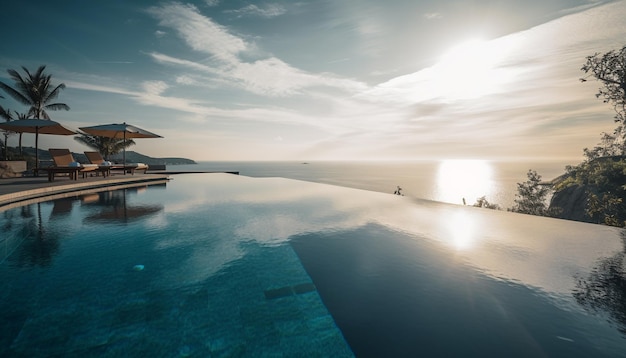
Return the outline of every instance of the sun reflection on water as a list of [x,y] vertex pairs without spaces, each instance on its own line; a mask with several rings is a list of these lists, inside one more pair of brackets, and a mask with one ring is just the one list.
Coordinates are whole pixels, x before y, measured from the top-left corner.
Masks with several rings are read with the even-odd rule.
[[451,243],[456,249],[461,250],[470,249],[474,241],[475,227],[474,221],[465,213],[461,212],[457,212],[450,219],[449,226]]
[[485,160],[443,160],[439,165],[437,173],[436,196],[436,200],[451,203],[473,205],[479,197],[486,196],[489,198],[493,190],[493,181],[494,181],[492,164]]

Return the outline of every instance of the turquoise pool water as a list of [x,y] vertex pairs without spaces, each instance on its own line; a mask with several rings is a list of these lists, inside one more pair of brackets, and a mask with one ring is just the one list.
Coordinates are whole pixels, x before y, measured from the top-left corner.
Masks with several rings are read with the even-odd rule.
[[243,356],[362,357],[402,356],[613,357],[626,356],[626,307],[624,235],[615,228],[418,200],[385,194],[278,178],[253,178],[224,174],[188,174],[175,176],[167,185],[105,192],[32,205],[0,212],[0,356],[46,357],[50,356],[223,357]]

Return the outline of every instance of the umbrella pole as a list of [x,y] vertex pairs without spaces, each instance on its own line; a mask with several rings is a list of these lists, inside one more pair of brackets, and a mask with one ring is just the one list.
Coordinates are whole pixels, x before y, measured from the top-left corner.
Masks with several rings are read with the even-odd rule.
[[125,151],[126,145],[125,147],[126,141],[126,131],[124,131],[123,134],[123,159],[124,171],[124,175],[126,175],[126,162]]
[[39,127],[36,127],[36,131],[35,150],[35,162],[34,171],[34,176],[38,176],[38,163],[39,165],[38,156],[38,143]]

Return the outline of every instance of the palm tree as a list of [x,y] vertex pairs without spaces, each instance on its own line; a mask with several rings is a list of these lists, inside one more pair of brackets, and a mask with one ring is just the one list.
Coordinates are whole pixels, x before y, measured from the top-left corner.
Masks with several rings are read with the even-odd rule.
[[51,119],[45,110],[69,110],[70,108],[67,104],[61,103],[51,103],[59,94],[61,90],[65,88],[65,84],[61,83],[55,87],[51,84],[51,75],[44,74],[45,66],[41,65],[33,75],[23,65],[22,68],[26,74],[24,78],[15,70],[10,69],[6,71],[15,82],[15,88],[8,85],[0,81],[0,87],[15,100],[30,107],[27,116],[28,118]]
[[[5,119],[6,123],[12,120],[22,120],[27,119],[27,115],[23,113],[20,113],[16,111],[12,111],[15,115],[12,114],[10,109],[5,109],[0,105],[0,117]],[[23,133],[21,132],[17,134],[19,134],[19,153],[22,157],[22,137]],[[5,140],[5,145],[7,145],[6,141],[8,136],[13,132],[5,130],[4,132]]]
[[124,143],[124,140],[119,138],[112,138],[97,136],[86,134],[81,134],[78,136],[74,137],[75,140],[81,143],[86,145],[91,148],[97,150],[107,161],[110,156],[116,154],[120,152],[125,148],[135,145],[135,141],[127,139]]
[[[9,135],[8,131],[3,131],[4,133],[4,142],[2,143],[4,150],[4,159],[8,161],[8,149],[7,145],[8,135]],[[10,113],[9,111],[4,109],[4,107],[0,106],[0,117],[4,118],[7,122],[11,120]],[[0,98],[4,98],[1,94]]]
[[[0,107],[0,117],[4,119],[5,119],[6,122],[13,120],[13,117],[10,110],[6,109],[1,106]],[[4,151],[4,160],[8,160],[8,137],[10,133],[8,130],[4,130],[4,141],[3,145]]]
[[[23,155],[22,146],[22,140],[23,132],[19,132],[19,155],[21,156]],[[28,118],[27,114],[23,113],[19,113],[16,111],[14,111],[14,112],[17,117],[16,119],[19,120],[23,120]]]

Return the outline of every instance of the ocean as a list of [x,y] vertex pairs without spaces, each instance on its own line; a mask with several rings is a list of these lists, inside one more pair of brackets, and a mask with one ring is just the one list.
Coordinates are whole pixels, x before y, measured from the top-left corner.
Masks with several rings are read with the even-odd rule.
[[253,177],[281,177],[393,194],[399,186],[403,195],[410,197],[451,203],[472,205],[483,195],[490,203],[497,204],[505,210],[513,206],[518,183],[526,181],[528,169],[536,170],[545,181],[550,180],[564,173],[565,166],[579,164],[574,161],[569,162],[561,160],[515,161],[457,160],[422,160],[420,161],[327,161],[323,162],[267,161],[248,161],[230,162],[222,161],[200,162],[194,165],[168,165],[168,170],[183,171],[238,171],[241,175]]

